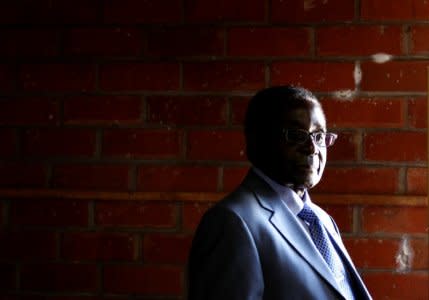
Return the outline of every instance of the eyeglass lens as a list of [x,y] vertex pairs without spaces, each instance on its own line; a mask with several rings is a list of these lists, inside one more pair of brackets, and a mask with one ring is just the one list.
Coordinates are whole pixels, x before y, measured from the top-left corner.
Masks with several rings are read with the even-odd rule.
[[336,136],[335,134],[322,132],[316,132],[310,133],[304,130],[287,130],[286,132],[286,136],[287,140],[296,143],[301,144],[306,142],[308,138],[312,137],[315,143],[320,146],[324,146],[326,147],[330,146],[334,143]]

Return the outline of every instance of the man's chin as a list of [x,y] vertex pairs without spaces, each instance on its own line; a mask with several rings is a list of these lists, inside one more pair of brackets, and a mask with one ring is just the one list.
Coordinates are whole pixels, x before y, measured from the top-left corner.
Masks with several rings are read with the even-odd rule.
[[306,176],[299,178],[295,178],[295,183],[293,184],[297,187],[301,187],[306,189],[310,189],[317,185],[317,184],[320,180],[320,178],[315,176]]

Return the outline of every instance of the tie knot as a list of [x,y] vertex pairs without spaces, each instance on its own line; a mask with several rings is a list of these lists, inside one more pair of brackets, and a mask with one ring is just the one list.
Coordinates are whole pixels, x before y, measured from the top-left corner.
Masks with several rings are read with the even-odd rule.
[[306,204],[305,203],[303,208],[298,214],[299,217],[310,224],[312,224],[318,220],[318,218],[312,209]]

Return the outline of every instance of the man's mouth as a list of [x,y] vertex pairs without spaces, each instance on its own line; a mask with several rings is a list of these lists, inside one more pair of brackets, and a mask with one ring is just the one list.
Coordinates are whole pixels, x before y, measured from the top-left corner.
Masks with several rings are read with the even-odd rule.
[[309,170],[315,170],[319,171],[320,167],[320,161],[318,157],[313,155],[307,157],[306,161],[303,161],[296,166],[300,169]]

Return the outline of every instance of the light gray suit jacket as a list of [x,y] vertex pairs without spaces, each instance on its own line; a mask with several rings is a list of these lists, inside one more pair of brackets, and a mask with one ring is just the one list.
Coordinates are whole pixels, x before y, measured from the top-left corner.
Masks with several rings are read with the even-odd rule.
[[[268,184],[250,170],[242,184],[233,192],[208,211],[204,216],[196,232],[190,253],[188,269],[188,300],[257,300],[313,299],[322,300],[345,299],[340,290],[332,274],[303,226],[280,199],[276,192],[271,189]],[[356,299],[371,299],[342,242],[334,221],[327,228],[342,256],[345,266],[349,271]],[[330,218],[320,207],[313,205],[316,214],[323,219]]]

